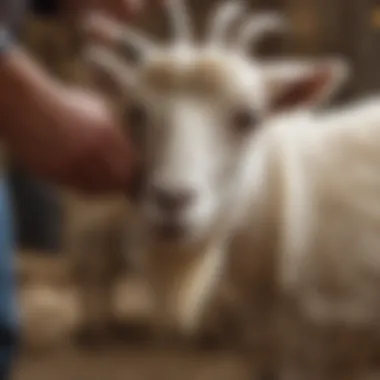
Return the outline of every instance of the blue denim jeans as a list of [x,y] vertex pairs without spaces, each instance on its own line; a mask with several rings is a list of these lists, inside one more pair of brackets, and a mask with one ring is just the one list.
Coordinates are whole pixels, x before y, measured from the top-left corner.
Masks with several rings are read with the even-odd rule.
[[10,378],[11,371],[18,338],[18,322],[16,291],[16,283],[14,275],[14,253],[15,243],[13,231],[13,225],[11,201],[9,195],[6,182],[3,173],[0,173],[0,380],[5,380]]

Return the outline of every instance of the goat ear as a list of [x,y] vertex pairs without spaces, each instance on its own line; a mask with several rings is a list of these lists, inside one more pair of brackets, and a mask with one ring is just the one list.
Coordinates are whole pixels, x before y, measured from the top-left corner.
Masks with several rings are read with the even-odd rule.
[[270,107],[273,112],[282,111],[300,107],[314,107],[319,106],[331,100],[331,99],[342,86],[349,76],[349,67],[344,61],[336,59],[310,63],[300,62],[279,62],[272,65],[267,65],[265,76],[267,85],[269,89],[269,97]]

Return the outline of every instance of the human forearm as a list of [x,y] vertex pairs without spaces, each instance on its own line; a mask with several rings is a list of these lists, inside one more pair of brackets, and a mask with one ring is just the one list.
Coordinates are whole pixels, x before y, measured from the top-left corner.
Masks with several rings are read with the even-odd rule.
[[28,125],[25,122],[37,112],[41,112],[40,104],[45,102],[51,98],[58,84],[52,79],[20,48],[15,47],[4,56],[0,64],[0,134],[5,138],[10,134],[16,130],[15,129]]

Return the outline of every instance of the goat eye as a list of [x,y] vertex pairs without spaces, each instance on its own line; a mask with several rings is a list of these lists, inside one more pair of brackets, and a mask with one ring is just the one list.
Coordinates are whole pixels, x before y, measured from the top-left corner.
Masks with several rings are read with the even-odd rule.
[[124,120],[127,129],[131,134],[132,139],[137,142],[141,142],[145,133],[145,127],[147,123],[147,119],[148,119],[146,111],[144,107],[140,105],[132,105],[125,111]]
[[247,131],[256,126],[258,120],[257,119],[256,115],[252,110],[248,109],[242,109],[235,112],[232,117],[232,124],[235,129],[241,132],[243,132]]

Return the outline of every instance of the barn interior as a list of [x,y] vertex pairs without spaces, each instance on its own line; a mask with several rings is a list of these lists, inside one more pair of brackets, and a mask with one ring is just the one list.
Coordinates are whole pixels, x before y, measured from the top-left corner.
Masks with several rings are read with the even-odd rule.
[[[107,252],[117,245],[122,225],[121,213],[126,210],[124,196],[104,197],[87,197],[46,183],[24,170],[10,155],[3,162],[10,175],[10,188],[14,206],[18,244],[16,255],[17,298],[20,310],[21,332],[20,350],[14,365],[14,380],[117,380],[122,379],[209,380],[250,379],[250,374],[241,357],[239,340],[242,334],[236,322],[230,316],[231,310],[220,310],[196,342],[189,342],[178,336],[162,347],[152,326],[152,301],[142,279],[134,272],[133,265],[127,257],[123,263],[112,261]],[[336,102],[380,91],[380,4],[374,1],[350,0],[249,0],[252,10],[279,10],[291,19],[292,29],[287,34],[267,36],[258,47],[262,56],[306,55],[316,57],[331,54],[345,56],[351,61],[354,74]],[[91,79],[81,56],[83,36],[74,16],[75,1],[62,5],[55,1],[34,0],[22,31],[23,44],[38,62],[54,76],[70,84],[91,86]],[[166,39],[169,33],[165,16],[161,7],[149,6],[140,16],[126,21],[158,38]],[[93,289],[104,291],[112,310],[113,325],[109,326],[100,320],[107,311],[99,310],[83,323],[83,311],[89,301],[79,295],[78,286],[86,286],[86,294],[90,297]],[[198,31],[202,32],[206,18],[219,0],[189,0]],[[118,276],[110,293],[108,282]],[[124,249],[128,252],[128,238]]]

